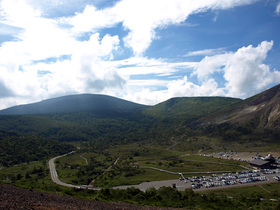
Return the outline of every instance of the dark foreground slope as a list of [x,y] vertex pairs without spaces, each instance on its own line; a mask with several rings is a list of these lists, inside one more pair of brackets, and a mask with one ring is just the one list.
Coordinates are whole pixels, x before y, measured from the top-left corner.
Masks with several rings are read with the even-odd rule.
[[94,94],[82,94],[80,95],[73,95],[50,99],[35,103],[11,107],[0,111],[0,115],[34,115],[49,114],[62,113],[85,112],[101,113],[104,115],[119,112],[125,112],[140,109],[146,107],[145,105],[138,104],[110,96]]
[[41,192],[20,188],[14,186],[8,185],[0,185],[0,209],[38,209],[42,210],[47,209],[58,210],[62,210],[69,209],[67,210],[97,209],[123,209],[121,210],[130,209],[152,210],[157,209],[173,209],[171,208],[163,208],[147,206],[139,206],[127,203],[120,203],[118,202],[110,203],[98,201],[88,201],[81,199],[73,197],[65,196],[54,194]]

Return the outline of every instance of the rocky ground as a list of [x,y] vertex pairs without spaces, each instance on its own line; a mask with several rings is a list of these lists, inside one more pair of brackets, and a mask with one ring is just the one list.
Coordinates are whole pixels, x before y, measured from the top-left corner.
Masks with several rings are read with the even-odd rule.
[[73,197],[41,192],[21,188],[10,185],[0,185],[0,209],[35,209],[46,210],[44,209],[59,210],[57,209],[65,210],[65,209],[69,210],[96,209],[138,209],[145,210],[172,209],[170,208],[162,208],[147,206],[139,206],[127,203],[110,203],[98,201],[88,201],[81,199]]

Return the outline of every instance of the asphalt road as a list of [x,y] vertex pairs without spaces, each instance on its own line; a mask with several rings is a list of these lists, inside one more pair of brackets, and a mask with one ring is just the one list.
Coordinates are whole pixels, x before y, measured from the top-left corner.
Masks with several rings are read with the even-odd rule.
[[59,180],[58,175],[56,171],[55,164],[55,160],[57,159],[73,153],[76,151],[72,151],[72,152],[59,156],[53,158],[49,160],[49,165],[51,177],[52,181],[59,185],[67,187],[82,189],[89,189],[96,190],[100,190],[100,188],[94,188],[89,186],[83,185],[76,185],[65,183]]
[[78,188],[80,188],[80,186],[69,184],[63,182],[58,179],[58,177],[55,167],[55,163],[54,163],[56,159],[66,156],[66,155],[74,153],[74,151],[71,152],[60,156],[55,157],[50,160],[49,161],[49,165],[51,177],[53,181],[54,182],[59,185],[67,187]]

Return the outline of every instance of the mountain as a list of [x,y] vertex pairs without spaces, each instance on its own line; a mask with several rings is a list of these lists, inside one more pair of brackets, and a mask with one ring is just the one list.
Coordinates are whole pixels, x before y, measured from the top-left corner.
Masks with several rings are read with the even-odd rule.
[[[263,139],[276,141],[280,135],[280,84],[264,92],[245,100],[223,97],[189,97],[173,98],[154,106],[147,106],[104,95],[91,95],[87,94],[79,95],[67,96],[46,100],[41,102],[13,107],[0,111],[0,130],[16,132],[20,134],[40,136],[47,139],[55,139],[61,141],[87,141],[99,148],[110,146],[144,141],[167,145],[171,142],[187,141],[186,145],[190,145],[189,139],[193,139],[193,144],[197,143],[196,136],[209,137],[217,139],[233,140],[237,140],[241,139],[245,141],[258,138],[260,142]],[[197,148],[206,143],[201,140],[200,144],[195,146]]]
[[180,97],[176,98],[172,98],[166,101],[151,107],[148,107],[144,112],[149,115],[159,118],[163,118],[187,120],[193,120],[212,113],[242,101],[241,99],[232,98],[226,97]]
[[261,93],[245,100],[235,106],[231,107],[230,108],[219,113],[212,114],[202,121],[204,123],[213,124],[217,124],[228,123],[235,124],[244,125],[253,121],[255,121],[255,125],[263,128],[268,127],[279,128],[280,124],[280,85],[278,85]]
[[231,135],[237,137],[247,135],[277,139],[279,139],[280,132],[280,84],[265,91],[247,99],[228,108],[220,112],[215,112],[208,116],[198,120],[195,123],[199,128],[206,127],[210,128],[221,135],[223,133],[231,133]]
[[47,114],[64,113],[81,112],[85,112],[106,113],[114,113],[131,111],[143,108],[147,106],[131,102],[110,96],[94,94],[83,94],[79,95],[73,95],[50,99],[35,103],[23,105],[16,106],[2,110],[0,111],[0,115],[38,115]]

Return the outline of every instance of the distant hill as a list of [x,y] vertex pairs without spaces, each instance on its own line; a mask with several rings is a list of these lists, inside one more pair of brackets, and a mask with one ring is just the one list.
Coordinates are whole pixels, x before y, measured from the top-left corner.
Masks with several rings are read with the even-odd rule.
[[263,128],[266,127],[280,128],[280,85],[274,87],[254,96],[243,101],[235,106],[233,106],[219,113],[212,114],[202,121],[205,123],[216,124],[229,123],[243,125],[253,121],[255,121],[255,126],[259,126]]
[[[16,106],[0,111],[0,130],[16,132],[25,135],[33,135],[42,137],[48,139],[63,141],[88,141],[97,148],[105,148],[114,145],[118,145],[144,141],[156,144],[169,145],[172,143],[184,142],[189,148],[192,143],[193,148],[198,148],[205,144],[204,137],[218,140],[214,144],[220,145],[219,140],[225,140],[229,143],[235,140],[239,140],[243,142],[254,142],[257,138],[259,143],[264,139],[268,142],[279,141],[280,131],[280,84],[253,97],[243,100],[234,98],[222,97],[190,97],[172,98],[166,101],[153,106],[147,106],[104,95],[92,95],[88,94],[67,96],[46,100],[38,103]],[[214,146],[208,141],[209,148]]]
[[222,132],[232,133],[230,134],[237,137],[247,135],[262,137],[260,136],[265,136],[269,138],[279,139],[280,131],[280,84],[265,91],[247,99],[243,100],[242,102],[228,108],[220,112],[216,112],[204,118],[198,120],[196,123],[198,122],[199,128],[204,127],[209,127],[219,133],[220,136]]
[[160,118],[166,118],[186,120],[190,119],[191,120],[199,118],[203,116],[208,115],[212,113],[242,101],[241,99],[232,98],[226,97],[180,97],[176,98],[172,98],[166,101],[149,108],[145,109],[145,113],[152,116]]
[[84,112],[106,113],[123,112],[130,111],[139,109],[143,108],[147,106],[131,102],[110,96],[94,94],[83,94],[79,95],[73,95],[50,99],[35,103],[23,105],[16,106],[2,110],[0,111],[0,115],[35,115],[50,114],[61,113]]

